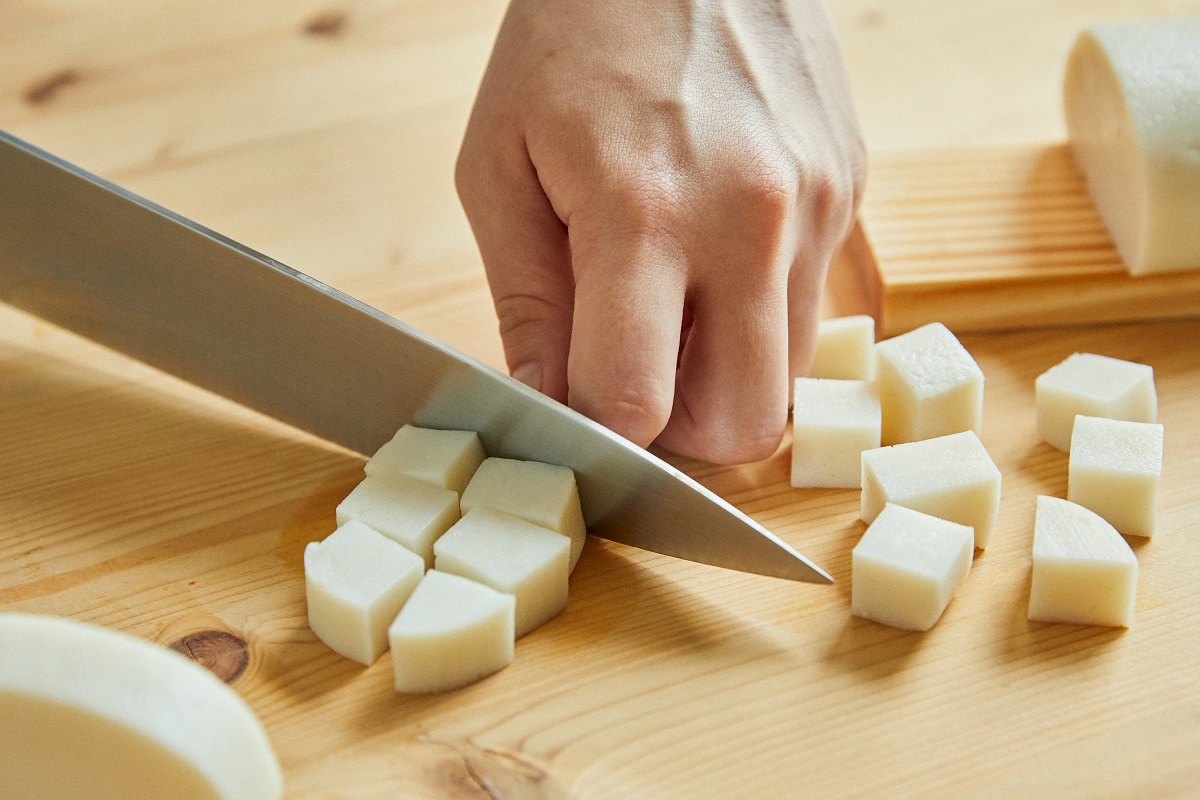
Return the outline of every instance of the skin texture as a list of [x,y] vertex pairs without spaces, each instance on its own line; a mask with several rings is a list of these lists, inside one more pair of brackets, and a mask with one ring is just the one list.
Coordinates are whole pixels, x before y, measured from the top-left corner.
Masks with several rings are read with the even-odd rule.
[[777,448],[787,423],[791,377],[805,374],[812,357],[819,300],[829,263],[852,222],[865,177],[866,158],[835,36],[823,3],[802,0],[513,0],[499,33],[464,139],[456,170],[457,189],[480,248],[496,308],[508,365],[514,376],[644,446],[654,442],[680,454],[722,464],[767,458]]

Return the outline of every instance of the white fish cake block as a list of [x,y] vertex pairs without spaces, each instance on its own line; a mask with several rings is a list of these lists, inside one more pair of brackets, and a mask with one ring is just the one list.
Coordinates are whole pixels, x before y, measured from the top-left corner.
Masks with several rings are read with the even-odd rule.
[[537,628],[562,611],[567,605],[570,550],[570,541],[567,537],[509,514],[485,507],[471,509],[435,543],[435,569],[471,579],[516,598],[515,636],[519,638]]
[[469,579],[436,570],[427,572],[389,629],[395,690],[401,693],[425,693],[446,691],[464,686],[496,672],[512,662],[514,655],[515,598]]
[[1200,268],[1200,158],[1196,158],[1196,131],[1200,129],[1200,102],[1196,101],[1200,77],[1200,17],[1192,16],[1097,24],[1081,32],[1069,56],[1064,85],[1065,116],[1073,155],[1087,181],[1088,189],[1118,251],[1132,275]]
[[574,570],[586,541],[586,530],[574,473],[566,467],[536,462],[492,457],[484,460],[463,493],[461,501],[463,515],[475,507],[489,507],[518,517],[566,536],[571,540],[570,570]]
[[474,431],[440,430],[404,425],[391,440],[382,446],[366,464],[364,468],[367,475],[371,475],[377,470],[389,473],[406,475],[462,494],[472,475],[486,456],[478,434]]
[[375,530],[387,536],[423,558],[428,569],[433,565],[433,544],[459,517],[459,495],[453,491],[407,476],[380,472],[366,477],[336,508],[336,519],[339,527],[352,519],[358,519]]
[[1068,470],[1068,499],[1094,511],[1109,522],[1122,534],[1149,537],[1155,533],[1157,518],[1157,497],[1161,474],[1163,447],[1163,425],[1079,416],[1075,420]]
[[282,794],[281,770],[261,724],[241,697],[209,670],[169,649],[123,633],[59,617],[5,612],[0,622],[0,797],[26,800],[131,800],[135,798],[170,798],[174,800],[277,800]]
[[308,543],[304,553],[304,563],[309,626],[318,637],[335,652],[364,665],[371,665],[388,648],[387,629],[424,574],[424,559],[357,520],[350,520],[321,542]]
[[1076,353],[1040,375],[1035,382],[1038,433],[1042,439],[1060,450],[1069,451],[1075,416],[1080,415],[1153,423],[1157,421],[1157,400],[1152,366],[1094,354]]
[[880,447],[881,415],[878,389],[874,383],[856,380],[797,378],[794,387],[793,435],[791,482],[792,487],[855,488],[861,485],[861,452]]
[[976,362],[953,334],[942,323],[931,323],[906,333],[875,344],[876,380],[879,384],[882,410],[882,442],[886,445],[917,441],[969,430],[979,434],[981,427],[985,377]]
[[1128,627],[1132,620],[1135,602],[1138,571],[1138,562],[1131,548],[1114,527],[1094,512],[1072,502],[1052,497],[1038,496],[1032,559],[1032,581],[1028,612],[1028,619],[1050,622]]
[[889,502],[965,525],[974,529],[976,548],[986,548],[998,515],[1002,475],[973,431],[966,431],[938,438],[864,451],[862,457],[861,519],[871,523]]
[[874,376],[874,366],[875,320],[869,315],[856,315],[819,321],[814,359],[807,375],[812,378],[854,380],[872,380]]
[[852,552],[852,614],[898,628],[920,631],[929,630],[938,620],[970,570],[974,549],[974,533],[970,527],[889,503],[868,528]]

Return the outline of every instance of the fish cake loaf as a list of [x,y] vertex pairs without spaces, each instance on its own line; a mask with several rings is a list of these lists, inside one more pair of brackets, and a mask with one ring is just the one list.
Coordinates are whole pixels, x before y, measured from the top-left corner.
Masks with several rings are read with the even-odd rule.
[[1200,268],[1200,146],[1200,16],[1093,25],[1079,35],[1069,56],[1064,85],[1065,115],[1074,158],[1086,178],[1089,192],[1126,266],[1133,275]]

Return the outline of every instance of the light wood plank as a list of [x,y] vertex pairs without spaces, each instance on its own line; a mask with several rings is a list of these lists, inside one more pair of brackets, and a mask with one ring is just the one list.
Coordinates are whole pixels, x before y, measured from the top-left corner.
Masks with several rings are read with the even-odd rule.
[[849,248],[871,288],[872,304],[882,335],[894,335],[936,320],[959,332],[1151,319],[1200,315],[1200,271],[1130,277],[1087,193],[1085,180],[1075,166],[1067,144],[1049,146],[997,146],[891,153],[876,159],[862,213],[861,229]]
[[[548,798],[1181,796],[1200,778],[1197,613],[1200,440],[1200,320],[964,336],[987,376],[983,439],[1005,476],[1000,525],[946,616],[928,635],[899,632],[849,616],[849,551],[861,533],[855,491],[790,489],[786,446],[765,462],[733,468],[677,462],[827,568],[839,582],[833,588],[798,585],[716,570],[589,540],[564,614],[519,643],[513,666],[471,688],[439,697],[397,697],[384,660],[366,670],[331,653],[306,630],[301,565],[303,545],[332,531],[335,503],[358,481],[363,458],[308,437],[0,305],[0,608],[63,614],[125,630],[163,644],[209,641],[239,691],[262,718],[284,765],[289,798]],[[6,5],[0,33],[0,125],[367,300],[495,365],[503,363],[481,267],[450,186],[454,149],[503,6],[498,0],[380,0],[340,3],[21,0]],[[1142,575],[1134,627],[1125,632],[1025,621],[1034,497],[1066,492],[1066,458],[1035,437],[1032,382],[1038,373],[1079,349],[1153,364],[1167,433],[1160,536],[1137,546]],[[1137,3],[863,2],[834,4],[872,149],[1055,141],[1052,96],[1068,32],[1084,17],[1148,13]],[[830,284],[826,314],[862,304],[856,277],[843,260]],[[909,209],[885,222],[922,237],[937,229],[940,208],[915,217]],[[1065,209],[1038,225],[1069,225],[1079,209]],[[233,633],[234,639],[195,639],[206,630]],[[1163,3],[1155,9],[1168,14],[1197,4]],[[995,235],[985,224],[962,236]]]

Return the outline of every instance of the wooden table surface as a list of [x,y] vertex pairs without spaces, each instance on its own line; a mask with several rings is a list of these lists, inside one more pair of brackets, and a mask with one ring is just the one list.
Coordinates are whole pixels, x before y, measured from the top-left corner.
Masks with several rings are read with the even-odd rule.
[[[519,643],[512,667],[466,690],[433,697],[397,697],[386,658],[367,670],[330,653],[306,628],[301,559],[303,545],[332,531],[334,505],[359,479],[363,460],[0,305],[0,609],[57,613],[110,626],[194,653],[226,677],[262,718],[284,767],[288,798],[500,797],[655,798],[799,797],[1180,797],[1200,792],[1200,481],[1200,320],[964,336],[987,378],[983,440],[1004,474],[999,528],[941,622],[926,635],[895,630],[849,616],[850,550],[861,534],[856,491],[790,489],[787,448],[766,462],[731,469],[687,463],[684,468],[824,566],[838,581],[832,588],[795,584],[712,569],[591,539],[574,578],[566,612]],[[361,298],[497,367],[503,359],[481,266],[451,186],[453,155],[503,7],[498,0],[232,2],[0,0],[0,126]],[[1200,2],[876,1],[834,4],[870,149],[1055,142],[1064,138],[1057,83],[1073,33],[1089,19],[1200,12]],[[1026,621],[1034,497],[1066,493],[1066,457],[1037,440],[1032,381],[1044,369],[1080,349],[1152,364],[1166,436],[1159,537],[1133,544],[1142,566],[1136,615],[1129,631]],[[853,287],[837,286],[831,297],[853,306]]]

